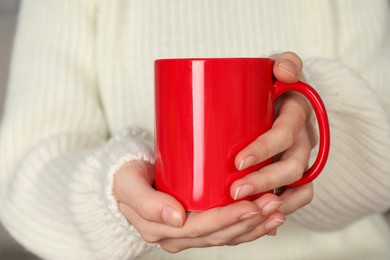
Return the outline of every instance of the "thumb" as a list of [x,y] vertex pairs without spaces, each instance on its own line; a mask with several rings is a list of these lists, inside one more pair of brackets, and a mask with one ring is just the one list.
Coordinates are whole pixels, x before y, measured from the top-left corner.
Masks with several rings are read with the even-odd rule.
[[301,80],[302,74],[303,63],[300,57],[296,53],[288,51],[289,52],[285,52],[271,56],[275,61],[273,69],[273,73],[277,80],[287,83],[294,83]]
[[154,190],[152,186],[154,178],[154,166],[148,163],[141,161],[127,163],[127,164],[120,168],[115,176],[114,183],[114,195],[119,202],[128,206],[142,218],[148,221],[167,224],[171,226],[178,227],[182,226],[185,220],[186,215],[183,206],[173,197],[165,193]]

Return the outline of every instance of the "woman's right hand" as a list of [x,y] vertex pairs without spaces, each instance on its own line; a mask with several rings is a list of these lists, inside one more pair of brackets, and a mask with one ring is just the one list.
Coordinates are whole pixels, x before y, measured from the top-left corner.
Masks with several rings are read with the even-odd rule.
[[276,210],[281,206],[281,199],[273,194],[267,194],[253,201],[240,201],[227,206],[215,208],[199,213],[187,213],[181,204],[173,197],[165,193],[153,189],[152,185],[154,181],[154,166],[146,162],[140,161],[127,163],[119,169],[115,176],[114,185],[114,195],[117,199],[120,211],[126,218],[138,231],[146,242],[157,243],[165,250],[172,253],[181,251],[190,248],[230,245],[234,245],[255,240],[267,234],[275,234],[275,230],[285,221],[285,216]]

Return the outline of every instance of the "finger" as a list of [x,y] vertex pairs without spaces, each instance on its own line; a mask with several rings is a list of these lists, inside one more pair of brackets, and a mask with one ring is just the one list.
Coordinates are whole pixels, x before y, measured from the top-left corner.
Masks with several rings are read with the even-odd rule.
[[282,201],[279,196],[276,195],[272,193],[265,193],[259,198],[253,201],[258,207],[260,210],[260,214],[264,216],[268,216],[275,212],[281,207],[282,203]]
[[180,229],[166,230],[171,237],[179,238],[188,237],[193,238],[206,236],[221,230],[225,229],[242,221],[253,217],[254,216],[259,215],[265,217],[274,212],[279,208],[282,202],[280,198],[273,194],[266,194],[252,202],[250,201],[242,201],[222,207],[211,209],[205,212],[188,214],[186,224]]
[[[285,221],[285,216],[279,212],[276,212],[270,216],[264,221],[251,231],[243,234],[230,241],[231,242],[227,245],[237,245],[239,244],[253,241],[265,235],[271,234],[272,235],[274,230],[275,230],[282,225]],[[275,233],[276,235],[276,230]]]
[[236,200],[252,195],[268,191],[293,183],[301,178],[307,166],[309,159],[312,146],[311,142],[307,135],[308,135],[307,131],[303,128],[296,141],[289,149],[284,152],[279,161],[266,166],[255,172],[251,173],[236,181],[231,186],[231,195]]
[[277,80],[287,83],[294,83],[300,80],[301,78],[302,73],[303,63],[299,56],[293,52],[283,52],[283,53],[276,55],[270,56],[275,59],[274,67],[273,68],[273,72]]
[[277,232],[277,228],[274,229],[267,233],[268,236],[276,236]]
[[259,137],[238,153],[235,159],[235,164],[238,170],[242,170],[272,157],[284,151],[294,143],[298,133],[301,129],[307,119],[310,118],[311,112],[311,108],[305,104],[307,103],[302,96],[291,93],[288,93],[281,101],[279,113],[271,129]]
[[229,244],[232,240],[245,234],[252,231],[254,229],[267,217],[257,214],[252,216],[233,225],[227,227],[221,230],[215,232],[206,236],[194,238],[170,239],[164,240],[159,242],[160,246],[166,250],[170,252],[177,252],[189,248],[197,247],[198,248],[214,246],[221,246]]
[[203,212],[197,213],[193,212],[188,214],[185,224],[181,228],[177,228],[168,226],[162,226],[150,225],[146,227],[142,227],[146,234],[155,231],[160,239],[169,238],[175,238],[179,239],[184,238],[195,238],[204,237],[210,234],[226,228],[255,215],[259,215],[260,211],[255,203],[248,201],[241,201],[227,206],[215,208]]
[[264,205],[272,203],[274,201],[281,201],[279,197],[272,195],[264,198],[262,202],[255,203],[248,201],[243,201],[229,205],[224,207],[211,209],[207,211],[199,213],[188,213],[187,220],[183,227],[180,228],[168,226],[153,222],[149,222],[142,218],[129,207],[120,203],[121,211],[125,216],[136,228],[144,239],[148,242],[154,243],[159,241],[173,238],[177,239],[188,238],[197,238],[204,237],[208,235],[227,228],[252,217],[257,215],[261,216],[257,204]]
[[257,215],[266,216],[276,211],[280,206],[282,202],[278,196],[270,193],[262,196],[253,201],[241,201],[222,207],[211,209],[207,211],[190,215],[188,215],[186,223],[181,230],[170,231],[172,236],[179,237],[183,237],[183,236],[195,238],[196,237],[206,236],[233,225],[241,221]]
[[164,232],[160,231],[165,227],[169,227],[166,225],[162,224],[148,221],[141,217],[130,207],[122,203],[119,203],[118,205],[121,212],[125,217],[129,223],[133,225],[139,233],[143,239],[145,241],[149,243],[155,243],[159,242],[162,238],[162,233]]
[[[206,213],[188,213],[187,221],[184,227],[180,228],[173,227],[153,222],[149,222],[142,218],[129,207],[121,203],[119,205],[121,211],[128,220],[134,225],[145,241],[152,243],[160,242],[167,247],[166,250],[171,251],[174,249],[169,249],[169,243],[172,241],[178,242],[172,239],[178,239],[182,242],[177,245],[183,245],[175,249],[182,250],[186,247],[192,247],[196,245],[214,245],[229,241],[235,237],[247,232],[259,225],[262,220],[268,217],[264,212],[274,213],[281,204],[281,199],[277,196],[273,194],[266,194],[253,202],[245,201],[237,203],[233,206],[229,205],[220,209],[216,209],[210,210]],[[209,235],[214,234],[206,240],[209,242],[200,241]],[[213,216],[211,215],[219,210],[220,216]],[[189,239],[195,240],[185,245],[184,241],[189,242]],[[240,213],[235,215],[236,211]]]
[[119,203],[119,207],[121,212],[125,216],[129,223],[133,225],[139,233],[143,239],[145,241],[149,243],[157,243],[164,239],[172,237],[171,234],[173,229],[177,229],[179,227],[174,227],[167,225],[155,222],[151,222],[146,220],[138,215],[132,208],[122,203]]
[[233,225],[245,219],[260,213],[259,209],[255,203],[248,201],[242,201],[222,207],[215,208],[202,212],[188,215],[187,220],[185,224],[181,229],[177,229],[172,231],[171,236],[178,237],[186,237],[193,238],[205,236]]
[[311,202],[313,198],[314,193],[313,188],[313,183],[309,183],[302,186],[291,188],[286,189],[280,196],[280,197],[283,201],[282,205],[279,209],[279,211],[286,215],[288,215],[303,207]]
[[151,185],[154,175],[154,169],[152,165],[144,162],[132,162],[127,164],[119,170],[114,179],[114,194],[118,201],[130,207],[140,216],[146,220],[159,223],[164,223],[173,226],[182,226],[185,220],[185,211],[182,205],[173,197],[167,194],[154,190]]
[[[230,245],[238,238],[241,238],[240,242],[248,242],[266,234],[279,226],[283,223],[285,218],[281,213],[274,211],[271,218],[264,216],[261,214],[246,215],[245,219],[240,218],[241,221],[208,235],[194,238],[172,239],[167,239],[159,242],[161,247],[170,252],[177,252],[190,247],[204,247]],[[271,199],[275,197],[275,195],[269,194],[269,196],[265,196],[263,200],[259,199],[258,202],[259,205],[269,205]],[[267,218],[267,223],[263,223]],[[250,236],[245,234],[253,234]],[[253,232],[254,229],[258,229],[257,230]]]

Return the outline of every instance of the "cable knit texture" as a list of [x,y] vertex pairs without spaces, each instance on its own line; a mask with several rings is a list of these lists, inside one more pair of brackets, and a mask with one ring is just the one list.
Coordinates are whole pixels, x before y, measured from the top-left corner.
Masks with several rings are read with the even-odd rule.
[[[380,213],[390,207],[390,72],[389,4],[386,0],[300,1],[222,0],[166,1],[144,0],[115,1],[107,0],[37,0],[23,2],[15,41],[10,79],[0,134],[0,219],[11,234],[29,250],[46,259],[133,259],[142,255],[143,259],[256,259],[261,255],[266,259],[390,259],[390,233]],[[315,197],[311,204],[290,216],[275,238],[269,237],[235,247],[223,248],[195,249],[172,255],[156,250],[149,251],[156,246],[146,243],[120,213],[112,191],[116,170],[128,161],[141,160],[153,163],[154,98],[153,79],[153,61],[158,58],[183,57],[253,57],[266,56],[286,50],[296,51],[303,59],[307,81],[320,92],[328,109],[332,136],[331,154],[324,172],[315,182]],[[333,232],[312,231],[320,229]]]

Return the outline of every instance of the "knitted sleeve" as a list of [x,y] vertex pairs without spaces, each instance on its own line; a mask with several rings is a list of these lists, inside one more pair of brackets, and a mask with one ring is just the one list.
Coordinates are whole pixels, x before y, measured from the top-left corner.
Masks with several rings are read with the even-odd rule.
[[0,133],[0,217],[3,224],[14,237],[29,250],[45,259],[129,259],[143,253],[152,246],[144,242],[133,227],[127,223],[120,213],[112,193],[112,181],[115,170],[128,160],[143,160],[153,163],[153,158],[147,136],[143,130],[128,130],[113,137],[107,142],[108,132],[103,112],[100,106],[95,72],[94,49],[95,28],[94,23],[97,10],[94,1],[64,0],[62,1],[25,1],[21,9],[3,120]]
[[[328,230],[339,228],[370,214],[387,211],[390,207],[390,125],[389,119],[390,107],[384,103],[384,99],[389,100],[390,93],[389,87],[371,86],[368,81],[361,76],[366,73],[359,73],[335,60],[315,59],[305,61],[305,76],[308,82],[319,91],[327,107],[331,129],[331,148],[328,162],[323,172],[314,182],[314,199],[310,204],[293,214],[291,218],[310,228]],[[384,75],[381,71],[385,68],[377,67],[377,76]],[[317,151],[313,151],[312,157],[316,156]]]
[[312,59],[305,62],[305,75],[308,81],[320,92],[328,109],[331,128],[331,149],[328,163],[323,173],[314,183],[314,198],[311,204],[297,212],[292,218],[311,228],[327,230],[339,228],[368,215],[383,212],[390,208],[390,56],[390,36],[388,32],[390,21],[390,6],[388,1],[377,1],[375,5],[369,4],[365,1],[336,1],[337,31],[337,60]]

